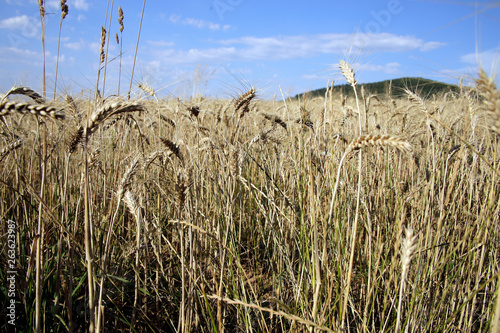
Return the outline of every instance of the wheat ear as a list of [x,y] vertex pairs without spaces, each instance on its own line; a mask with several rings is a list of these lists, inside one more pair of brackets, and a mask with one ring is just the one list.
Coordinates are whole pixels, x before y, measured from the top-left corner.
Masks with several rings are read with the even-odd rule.
[[119,17],[118,22],[120,26],[120,38],[118,41],[118,34],[116,34],[117,42],[121,42],[120,45],[120,51],[119,55],[120,59],[119,64],[119,69],[118,88],[118,93],[116,94],[120,95],[121,72],[122,62],[122,55],[123,35],[122,35],[124,28],[124,24],[123,22],[124,18],[124,14],[121,6],[120,5],[118,9]]
[[23,114],[31,114],[39,116],[50,117],[54,119],[64,119],[65,117],[64,113],[54,107],[49,106],[41,104],[35,104],[12,102],[5,101],[0,103],[0,116],[5,116],[16,112]]
[[240,117],[242,117],[247,113],[250,111],[249,106],[250,103],[253,98],[255,98],[256,94],[256,89],[253,87],[243,94],[236,100],[234,105],[235,113],[240,113]]
[[484,107],[489,116],[492,120],[490,124],[491,128],[496,134],[500,135],[500,92],[497,87],[493,78],[488,77],[485,71],[481,68],[479,69],[478,78],[475,80],[476,82],[477,89],[483,98]]
[[132,183],[132,178],[135,174],[136,173],[139,166],[139,155],[137,155],[132,161],[129,165],[127,169],[124,173],[121,180],[117,190],[116,195],[118,202],[122,199],[124,194],[130,187]]
[[185,206],[186,198],[187,191],[190,184],[190,176],[189,172],[186,168],[182,168],[178,171],[177,176],[177,180],[175,186],[176,190],[175,201],[178,208],[180,212],[182,211]]
[[405,285],[405,280],[407,276],[411,260],[414,252],[417,246],[416,242],[417,236],[413,234],[413,230],[410,226],[405,229],[405,237],[402,242],[401,247],[401,259],[402,271],[400,287],[399,299],[396,328],[394,332],[399,332],[400,323],[401,319],[401,308],[402,304],[403,292]]
[[125,194],[123,199],[125,203],[134,217],[136,221],[136,247],[135,270],[135,282],[134,305],[133,304],[134,309],[132,315],[132,321],[134,320],[135,314],[139,299],[139,295],[138,293],[140,281],[139,275],[140,251],[140,246],[142,223],[141,214],[141,210],[139,205],[135,197],[131,191],[127,190]]
[[165,146],[176,156],[182,163],[184,162],[184,158],[182,154],[178,145],[173,142],[169,140],[164,138],[160,138],[160,139]]
[[355,86],[357,83],[357,81],[355,79],[355,75],[354,71],[345,60],[340,60],[339,65],[340,68],[342,73],[346,80],[351,86]]
[[16,140],[3,149],[2,150],[0,153],[0,162],[12,151],[18,148],[23,144],[22,140]]
[[483,160],[489,167],[489,168],[499,176],[500,176],[500,170],[496,169],[476,148],[469,143],[460,135],[439,119],[430,113],[428,111],[421,97],[417,95],[408,89],[405,89],[405,93],[407,94],[409,100],[415,104],[422,112],[426,113],[429,117],[448,130],[452,134],[456,137],[463,143]]
[[347,149],[347,153],[357,150],[365,148],[374,146],[381,147],[386,146],[393,147],[406,152],[411,152],[411,145],[406,141],[402,139],[393,136],[387,135],[376,135],[364,135],[359,137],[350,143]]
[[28,97],[35,101],[37,103],[45,103],[45,99],[38,93],[32,89],[27,87],[22,87],[14,86],[9,90],[3,98],[2,100],[9,96],[10,95],[23,95]]
[[266,119],[274,123],[273,124],[273,125],[276,124],[280,125],[282,127],[286,130],[287,130],[287,126],[286,122],[282,120],[279,116],[263,113],[262,112],[262,116]]
[[139,104],[130,103],[124,102],[118,102],[110,103],[103,106],[92,113],[88,121],[87,134],[87,140],[84,139],[85,134],[85,130],[84,126],[79,126],[73,134],[70,139],[68,143],[68,151],[71,153],[75,151],[79,144],[88,141],[91,134],[95,132],[102,123],[106,120],[115,115],[120,114],[132,112],[147,112],[147,109],[143,106]]
[[156,93],[154,89],[144,84],[137,84],[138,88],[142,90],[151,96],[155,98],[158,103],[158,99]]

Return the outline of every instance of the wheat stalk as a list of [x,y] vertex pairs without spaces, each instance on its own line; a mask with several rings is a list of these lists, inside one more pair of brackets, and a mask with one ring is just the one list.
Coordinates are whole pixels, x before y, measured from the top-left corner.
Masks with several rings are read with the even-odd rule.
[[69,10],[67,3],[66,5],[66,0],[60,0],[61,15],[59,27],[58,43],[57,50],[56,63],[56,67],[54,83],[54,90],[53,99],[57,98],[56,97],[57,82],[58,70],[59,57],[61,34],[62,27],[62,23],[65,18],[68,14]]
[[[352,151],[374,146],[382,147],[383,146],[388,146],[407,151],[411,151],[411,145],[407,142],[401,139],[387,135],[365,135],[359,137],[351,142],[344,153],[337,168],[338,168],[335,186],[333,190],[328,217],[328,222],[324,224],[323,234],[326,235],[328,226],[330,225],[333,212],[334,204],[340,181],[340,175],[343,163],[345,159]],[[349,293],[351,273],[352,273],[352,265],[355,236],[355,232],[352,237],[351,248],[351,255],[349,263],[349,267],[347,281],[347,286],[345,290],[341,321],[341,325],[344,326],[344,320],[347,309],[347,302]],[[326,257],[326,245],[323,246],[323,262]],[[358,184],[358,199],[360,196],[360,184]],[[356,231],[356,219],[352,229]],[[361,165],[361,156],[359,165]],[[360,167],[358,172],[361,172]]]
[[141,232],[142,224],[141,211],[140,207],[135,197],[131,191],[127,190],[125,194],[123,199],[128,208],[131,213],[136,221],[136,248],[135,273],[135,285],[134,298],[132,318],[132,324],[135,318],[138,304],[139,294],[138,294],[140,285],[139,287],[140,280],[139,276],[140,262],[140,246]]
[[[42,285],[41,266],[42,237],[37,238],[36,257],[36,267],[35,290],[35,332],[38,333],[41,331],[41,313],[42,293],[41,289]],[[45,40],[45,9],[43,0],[38,0],[41,29],[42,53],[42,87],[43,97],[46,98],[46,63]],[[40,236],[43,230],[42,209],[42,199],[39,205],[39,212],[37,228],[37,232]],[[44,161],[42,164],[42,174],[40,192],[40,198],[44,199],[43,195],[45,183],[45,177],[46,165]],[[14,110],[21,112],[21,110],[25,110],[26,106],[21,107],[18,103],[17,106],[12,106]],[[94,322],[91,314],[89,331],[93,332],[93,324]],[[5,105],[0,105],[0,114],[4,111]],[[44,152],[46,152],[46,144],[44,144]],[[46,139],[46,135],[44,135],[44,139]]]
[[280,311],[262,307],[255,304],[242,302],[244,301],[230,299],[216,295],[207,295],[206,297],[210,299],[214,299],[219,300],[225,302],[229,304],[240,305],[249,308],[256,309],[256,310],[268,312],[272,314],[281,316],[290,320],[298,322],[327,332],[336,332],[328,328],[315,323],[309,320],[301,318],[297,316],[293,315]]
[[452,134],[456,137],[483,160],[487,164],[489,168],[499,176],[500,176],[500,171],[493,166],[476,148],[469,143],[460,135],[453,130],[439,119],[432,114],[428,112],[428,111],[422,98],[413,92],[408,89],[404,90],[407,95],[409,100],[413,102],[421,111],[427,114],[430,118],[434,120],[449,131]]
[[135,51],[133,63],[132,67],[132,71],[130,81],[129,89],[127,95],[127,99],[130,99],[130,96],[132,88],[133,79],[136,61],[139,43],[142,26],[146,1],[147,0],[144,0],[143,3],[141,17],[140,21],[138,34]]

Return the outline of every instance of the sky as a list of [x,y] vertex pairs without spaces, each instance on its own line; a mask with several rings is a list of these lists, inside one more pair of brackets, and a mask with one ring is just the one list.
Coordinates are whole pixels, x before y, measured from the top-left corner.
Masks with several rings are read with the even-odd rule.
[[[143,1],[66,0],[70,11],[62,23],[61,35],[58,39],[61,14],[59,0],[46,0],[45,5],[45,54],[47,95],[77,94],[95,91],[100,55],[101,26],[108,32],[105,48],[108,54],[106,69],[100,72],[99,88],[105,96],[117,94],[125,95],[132,81],[132,94],[139,94],[137,86],[143,84],[155,89],[159,98],[170,96],[186,98],[202,94],[217,97],[232,97],[254,85],[264,97],[289,96],[324,87],[333,79],[337,85],[345,83],[338,69],[339,60],[345,60],[355,69],[357,82],[364,83],[404,77],[421,77],[455,84],[474,75],[480,65],[491,75],[500,75],[500,1],[394,0],[372,1],[317,1],[195,0],[191,1],[149,0],[145,2],[143,21],[140,25]],[[42,31],[37,0],[0,0],[0,94],[15,85],[25,85],[41,92],[43,67]],[[118,18],[119,5],[124,11],[124,31],[120,33]],[[141,29],[135,65],[134,60],[139,28]],[[57,57],[58,61],[57,86],[55,78]],[[121,44],[115,41],[117,33]]]

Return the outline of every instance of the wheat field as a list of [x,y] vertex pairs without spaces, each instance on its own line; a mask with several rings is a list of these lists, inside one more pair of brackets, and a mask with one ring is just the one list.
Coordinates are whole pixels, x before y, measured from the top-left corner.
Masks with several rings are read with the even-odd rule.
[[[397,98],[390,87],[385,94],[373,95],[358,84],[348,63],[340,61],[339,68],[352,88],[352,94],[337,94],[328,86],[324,97],[269,99],[261,97],[259,87],[249,87],[231,100],[199,96],[184,100],[174,97],[158,98],[153,87],[139,85],[134,98],[91,95],[59,95],[52,100],[28,87],[14,87],[0,97],[0,188],[1,280],[15,269],[16,331],[98,332],[500,332],[499,266],[500,248],[500,215],[499,92],[493,80],[479,69],[475,86],[460,85],[460,91],[422,96],[418,87],[409,87]],[[7,236],[15,223],[15,268],[9,268]],[[0,317],[8,318],[8,284],[1,284]],[[0,330],[10,329],[8,322],[1,320]]]
[[354,97],[328,95],[322,98],[277,101],[261,100],[253,87],[234,101],[205,98],[182,101],[177,99],[99,100],[73,98],[37,105],[34,96],[17,87],[2,103],[1,217],[17,222],[18,315],[27,329],[34,325],[36,248],[41,245],[40,262],[43,326],[55,331],[83,331],[89,324],[89,282],[93,290],[94,322],[103,331],[267,331],[275,332],[316,330],[376,332],[402,330],[421,332],[485,331],[492,327],[498,281],[499,225],[498,136],[489,126],[485,100],[476,90],[463,88],[463,93],[424,99],[415,94],[395,101],[389,96],[361,96],[359,115]]

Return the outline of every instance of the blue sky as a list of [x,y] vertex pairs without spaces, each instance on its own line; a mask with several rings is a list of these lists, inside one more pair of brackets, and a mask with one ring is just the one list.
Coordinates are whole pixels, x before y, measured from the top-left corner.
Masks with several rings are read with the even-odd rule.
[[[396,0],[372,1],[299,1],[201,0],[191,1],[147,0],[133,81],[134,92],[139,84],[146,84],[158,91],[159,97],[172,95],[184,98],[201,92],[213,96],[232,95],[254,84],[268,97],[282,92],[285,96],[323,87],[333,78],[338,85],[344,83],[336,67],[340,58],[348,61],[355,67],[358,82],[370,82],[407,76],[428,78],[457,84],[460,76],[469,76],[475,73],[479,61],[488,73],[499,73],[500,37],[500,1],[418,1]],[[0,88],[3,93],[13,85],[25,85],[40,90],[42,78],[42,51],[40,17],[36,0],[0,0]],[[57,93],[92,91],[96,84],[101,26],[105,26],[107,1],[102,0],[68,0],[69,13],[62,25]],[[125,29],[122,36],[121,93],[128,90],[143,1],[116,1],[113,5],[106,77],[105,95],[115,94],[117,90],[120,48],[115,39],[115,33],[119,32],[117,6],[123,7]],[[46,0],[46,61],[47,95],[53,94],[60,11],[59,0]]]

